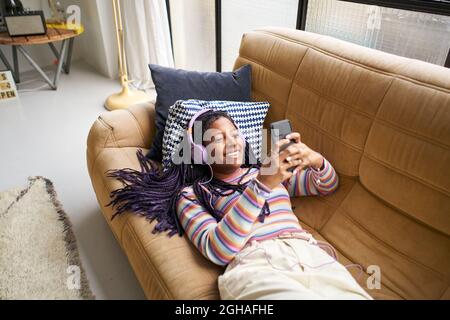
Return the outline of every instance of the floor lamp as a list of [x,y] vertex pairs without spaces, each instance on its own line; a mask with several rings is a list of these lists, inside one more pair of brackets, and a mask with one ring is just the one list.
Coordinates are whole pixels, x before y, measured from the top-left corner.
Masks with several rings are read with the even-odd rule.
[[113,94],[106,99],[105,104],[105,108],[109,110],[123,109],[135,104],[147,102],[151,100],[151,97],[143,91],[135,90],[131,90],[129,87],[130,80],[128,80],[126,54],[124,39],[124,35],[120,5],[120,0],[112,0],[113,4],[114,19],[116,28],[116,32],[119,60],[119,67],[120,79],[122,90],[118,93]]

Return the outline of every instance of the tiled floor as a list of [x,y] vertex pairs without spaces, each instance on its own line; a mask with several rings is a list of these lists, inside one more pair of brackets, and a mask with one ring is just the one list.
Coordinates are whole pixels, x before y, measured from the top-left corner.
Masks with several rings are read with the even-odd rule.
[[[43,89],[34,92],[26,91],[19,93],[20,99],[14,102],[0,103],[0,191],[14,187],[27,185],[27,176],[42,175],[53,181],[60,201],[71,219],[78,242],[81,257],[94,293],[98,299],[141,299],[145,298],[125,255],[121,250],[110,230],[99,209],[87,171],[85,154],[86,150],[86,139],[91,125],[99,114],[106,111],[103,107],[103,102],[108,95],[119,90],[118,81],[108,79],[100,75],[83,62],[74,62],[70,75],[62,75],[58,91]],[[22,75],[22,90],[31,88],[41,87],[44,83],[40,81],[30,81],[39,77],[35,72]]]

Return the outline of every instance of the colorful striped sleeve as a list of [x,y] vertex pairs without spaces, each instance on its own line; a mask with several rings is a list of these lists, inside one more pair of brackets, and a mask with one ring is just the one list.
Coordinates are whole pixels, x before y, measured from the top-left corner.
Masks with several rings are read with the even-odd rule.
[[299,196],[320,195],[326,195],[331,193],[337,189],[339,181],[337,173],[329,162],[324,158],[324,168],[319,171],[312,168],[308,168],[304,170],[299,171],[288,180],[284,181],[283,184],[287,189],[291,197]]
[[251,180],[246,188],[233,205],[229,212],[218,222],[211,216],[207,210],[202,207],[196,199],[191,187],[183,190],[186,192],[185,196],[181,196],[177,203],[177,213],[180,220],[181,224],[190,240],[206,258],[216,264],[224,266],[228,264],[241,249],[245,244],[248,237],[252,231],[252,227],[261,211],[266,200],[270,193],[266,188],[255,180]]

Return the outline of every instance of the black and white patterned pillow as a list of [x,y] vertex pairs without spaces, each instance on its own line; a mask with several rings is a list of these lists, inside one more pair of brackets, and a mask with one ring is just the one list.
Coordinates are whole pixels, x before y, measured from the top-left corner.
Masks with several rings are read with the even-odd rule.
[[162,163],[165,169],[173,165],[171,160],[174,153],[179,148],[184,136],[190,120],[194,114],[203,109],[209,109],[226,111],[235,122],[251,147],[256,160],[261,158],[262,146],[262,133],[263,123],[270,105],[268,102],[245,102],[223,101],[207,101],[191,99],[189,100],[179,100],[173,105],[169,109],[168,117],[164,131],[162,152],[163,156]]

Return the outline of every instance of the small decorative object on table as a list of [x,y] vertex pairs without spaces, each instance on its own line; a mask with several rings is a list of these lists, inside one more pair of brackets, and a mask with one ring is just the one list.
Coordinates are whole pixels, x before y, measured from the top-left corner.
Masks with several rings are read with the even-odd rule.
[[17,91],[16,87],[11,71],[0,71],[0,103],[4,101],[15,99],[17,98]]
[[38,11],[25,11],[16,13],[12,15],[8,13],[5,17],[5,20],[8,32],[11,37],[18,36],[44,35],[45,35],[47,31],[43,11],[41,10]]
[[64,8],[63,7],[59,1],[52,0],[48,0],[48,4],[50,8],[51,12],[51,17],[46,20],[47,23],[52,24],[63,24],[65,23],[67,19],[67,15]]

